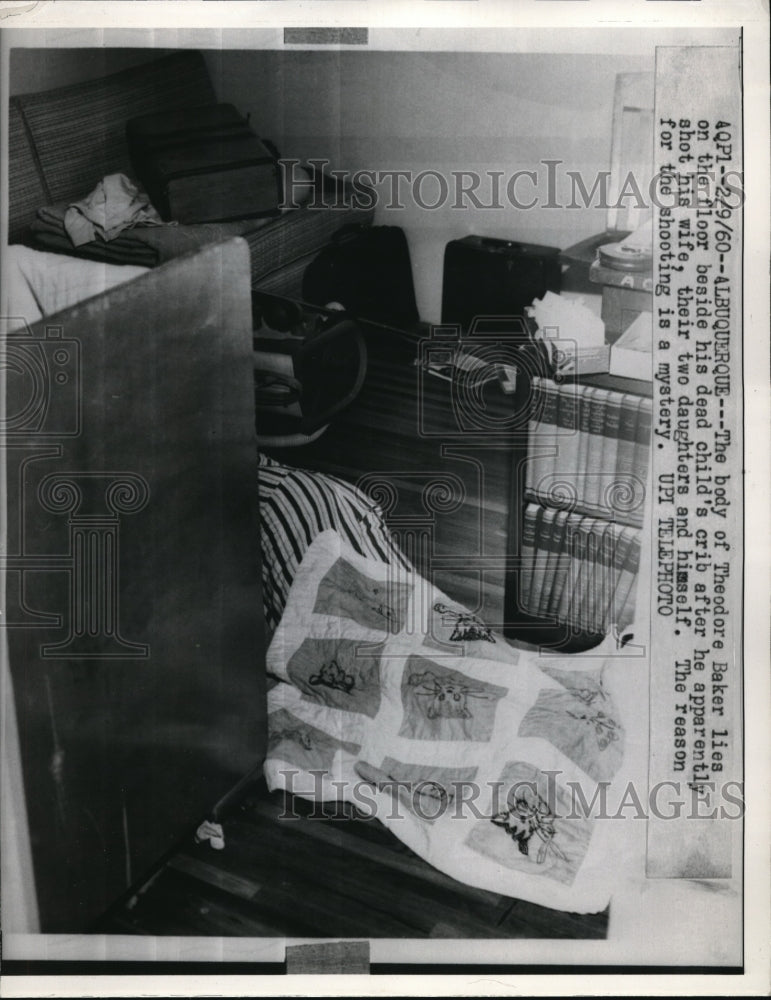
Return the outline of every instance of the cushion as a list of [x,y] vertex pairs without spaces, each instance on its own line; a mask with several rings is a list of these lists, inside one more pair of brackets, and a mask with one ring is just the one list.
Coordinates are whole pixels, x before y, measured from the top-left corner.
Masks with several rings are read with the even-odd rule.
[[[15,101],[29,140],[33,144],[41,181],[47,191],[35,207],[78,199],[89,193],[103,176],[127,169],[130,162],[125,135],[126,122],[130,118],[142,114],[210,103],[216,100],[202,53],[194,51],[182,51],[105,77],[40,93],[21,95]],[[12,152],[10,163],[10,203],[14,204],[19,184],[28,186],[29,165],[16,159]]]
[[9,122],[8,151],[10,195],[8,201],[9,222],[8,227],[8,242],[12,244],[20,241],[29,225],[33,222],[37,210],[50,200],[43,179],[42,172],[37,163],[17,98],[12,98],[9,107]]

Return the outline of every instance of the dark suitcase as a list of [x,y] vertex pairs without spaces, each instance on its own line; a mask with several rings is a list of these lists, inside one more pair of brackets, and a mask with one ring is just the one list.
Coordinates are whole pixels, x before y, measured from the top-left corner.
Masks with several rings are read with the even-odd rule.
[[254,134],[248,123],[231,104],[221,104],[148,115],[130,120],[127,124],[127,139],[135,173],[162,218],[186,224],[267,217],[279,214],[280,180],[275,151]]
[[537,298],[542,298],[546,291],[559,292],[562,274],[558,248],[478,236],[470,236],[447,243],[444,260],[442,323],[460,325],[464,331],[470,328],[475,318],[525,316],[525,309]]
[[419,322],[408,244],[403,229],[393,226],[371,226],[352,224],[341,228],[329,243],[307,267],[303,279],[302,293],[304,301],[321,306],[336,302],[357,318],[408,330]]

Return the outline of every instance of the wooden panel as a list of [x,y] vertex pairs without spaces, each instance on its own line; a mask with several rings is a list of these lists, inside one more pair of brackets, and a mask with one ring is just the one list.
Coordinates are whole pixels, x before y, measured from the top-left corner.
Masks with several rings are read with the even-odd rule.
[[80,931],[194,825],[233,784],[261,761],[264,735],[264,679],[261,667],[262,623],[254,504],[256,474],[248,249],[236,239],[181,259],[14,335],[6,342],[8,522],[6,624],[42,931]]

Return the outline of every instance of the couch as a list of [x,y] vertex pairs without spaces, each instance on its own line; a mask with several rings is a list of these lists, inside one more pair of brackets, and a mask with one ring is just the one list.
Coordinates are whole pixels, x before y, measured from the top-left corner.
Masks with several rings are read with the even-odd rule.
[[[34,231],[38,212],[43,207],[79,200],[89,193],[103,176],[117,172],[132,173],[124,129],[128,118],[149,113],[214,103],[217,99],[202,53],[186,49],[102,78],[51,90],[11,97],[9,109],[9,243],[23,243],[43,249]],[[348,189],[337,189],[328,178],[319,178],[325,189],[325,208],[301,207],[269,221],[257,220],[238,229],[249,245],[252,288],[299,298],[304,268],[340,227],[353,222],[371,224],[375,209],[354,206]],[[211,242],[235,234],[211,227]],[[192,249],[182,244],[179,251]]]

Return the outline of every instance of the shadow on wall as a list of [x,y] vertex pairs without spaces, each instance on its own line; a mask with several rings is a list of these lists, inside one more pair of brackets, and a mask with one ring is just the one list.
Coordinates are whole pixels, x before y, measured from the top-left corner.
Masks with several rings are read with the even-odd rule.
[[[285,157],[326,158],[334,169],[379,171],[377,223],[402,226],[408,233],[420,315],[431,322],[440,319],[443,253],[446,242],[472,233],[565,247],[606,228],[604,207],[585,208],[580,194],[575,200],[569,171],[578,173],[589,192],[598,173],[610,169],[614,87],[617,73],[653,70],[652,56],[549,53],[366,52],[280,51],[207,53],[207,61],[220,97],[251,113],[257,131],[274,140]],[[385,171],[410,171],[410,178],[398,179]],[[481,178],[470,195],[473,173]]]

